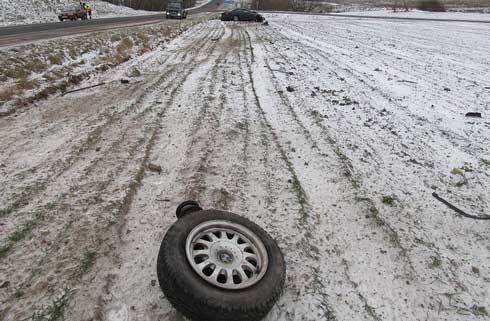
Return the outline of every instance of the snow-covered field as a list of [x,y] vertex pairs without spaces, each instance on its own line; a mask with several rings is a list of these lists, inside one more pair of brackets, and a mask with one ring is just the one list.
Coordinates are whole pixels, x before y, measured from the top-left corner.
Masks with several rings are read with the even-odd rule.
[[[184,199],[197,199],[205,207],[227,209],[246,216],[263,227],[277,240],[285,255],[288,270],[285,292],[265,321],[382,320],[488,320],[490,316],[490,223],[461,217],[431,196],[433,191],[474,215],[490,213],[490,24],[370,20],[334,17],[268,14],[269,26],[212,21],[195,26],[167,45],[160,46],[105,73],[98,74],[79,86],[93,85],[105,81],[106,85],[64,96],[54,96],[0,119],[0,310],[3,320],[24,320],[39,314],[47,319],[62,308],[65,320],[183,320],[165,299],[156,282],[155,264],[158,248],[167,228],[175,221],[175,207]],[[142,74],[123,86],[118,80],[136,67]],[[161,174],[148,170],[147,163],[161,165]],[[482,112],[482,118],[465,118],[467,112]]]
[[487,13],[476,13],[470,12],[466,13],[458,12],[432,12],[416,10],[412,10],[407,12],[401,10],[396,12],[392,10],[376,10],[354,11],[341,13],[337,13],[340,15],[344,14],[353,15],[371,16],[390,17],[418,18],[429,19],[443,19],[466,20],[490,21],[490,7]]
[[[55,22],[59,21],[57,16],[62,8],[68,4],[79,4],[78,0],[0,0],[0,26],[50,22]],[[155,12],[136,10],[123,6],[119,6],[99,0],[89,1],[93,6],[93,18],[105,18],[121,16],[143,15],[148,14],[155,14]]]

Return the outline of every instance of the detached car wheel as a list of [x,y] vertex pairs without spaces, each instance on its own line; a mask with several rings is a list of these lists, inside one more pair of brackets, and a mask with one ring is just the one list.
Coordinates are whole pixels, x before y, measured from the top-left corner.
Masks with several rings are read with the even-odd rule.
[[[157,259],[157,273],[160,286],[167,298],[175,308],[192,320],[207,321],[253,321],[262,319],[271,309],[281,294],[285,278],[285,264],[283,256],[275,241],[260,227],[247,219],[232,213],[216,210],[202,210],[196,207],[195,211],[184,215],[169,229],[162,242]],[[197,205],[187,201],[186,207]]]

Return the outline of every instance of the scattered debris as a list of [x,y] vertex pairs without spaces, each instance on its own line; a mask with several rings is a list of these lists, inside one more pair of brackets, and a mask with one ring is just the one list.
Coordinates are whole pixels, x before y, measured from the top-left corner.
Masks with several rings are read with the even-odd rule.
[[466,113],[465,117],[470,117],[481,118],[482,116],[483,115],[479,112],[470,112]]
[[218,38],[215,38],[211,39],[211,41],[218,41],[220,39]]
[[119,81],[123,84],[128,84],[129,82],[129,80],[127,79],[122,79]]
[[10,286],[10,282],[8,281],[3,281],[5,282],[1,283],[0,288],[2,289],[4,288],[8,288]]
[[446,87],[444,87],[444,91],[448,92],[452,90],[451,89]]
[[151,280],[151,285],[152,287],[156,285],[156,280],[152,279],[154,280]]
[[97,84],[92,86],[84,87],[78,89],[67,91],[61,94],[61,96],[63,96],[67,94],[76,92],[89,89],[104,85],[106,83],[104,82]]
[[130,70],[129,77],[140,77],[142,74],[140,70],[138,68],[134,67]]
[[268,21],[264,21],[262,24],[262,25],[267,26],[269,25],[269,22]]
[[437,193],[433,192],[432,195],[435,198],[457,213],[465,217],[473,219],[482,220],[490,220],[490,216],[486,215],[478,216],[468,214],[456,207],[444,199],[440,197]]
[[465,176],[464,172],[461,169],[457,168],[453,168],[453,171],[452,169],[451,174],[462,176]]
[[158,201],[165,202],[169,202],[172,200],[168,199],[156,199]]
[[148,165],[148,169],[153,172],[158,172],[156,173],[161,174],[162,170],[162,167],[161,166],[150,163]]
[[402,82],[406,83],[417,84],[417,82],[408,80],[401,79],[403,80],[399,80],[396,82]]
[[296,90],[291,86],[287,86],[286,89],[288,92],[293,92]]

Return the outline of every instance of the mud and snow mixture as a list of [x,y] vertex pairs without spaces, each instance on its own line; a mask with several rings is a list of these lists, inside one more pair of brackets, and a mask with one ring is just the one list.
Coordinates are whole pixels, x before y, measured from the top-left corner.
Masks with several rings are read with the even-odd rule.
[[[220,208],[244,215],[260,225],[276,239],[286,258],[287,278],[284,293],[265,321],[382,320],[486,320],[490,319],[490,223],[462,217],[431,196],[433,192],[473,215],[490,214],[490,24],[455,22],[393,21],[294,15],[267,15],[270,25],[212,22],[197,24],[166,45],[156,47],[105,72],[97,73],[72,89],[103,83],[98,87],[61,96],[56,94],[0,119],[0,320],[52,320],[165,321],[184,320],[163,296],[156,280],[156,257],[162,237],[175,220],[175,208],[182,200],[195,199],[205,208]],[[135,68],[140,71],[125,85],[119,81]],[[482,118],[465,118],[467,112],[481,112]],[[148,164],[161,166],[161,173],[148,170]]]

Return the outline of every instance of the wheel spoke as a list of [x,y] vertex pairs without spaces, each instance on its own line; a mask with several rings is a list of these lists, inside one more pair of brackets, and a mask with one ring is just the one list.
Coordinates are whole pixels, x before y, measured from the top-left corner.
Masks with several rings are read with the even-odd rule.
[[197,265],[197,266],[201,272],[205,267],[206,267],[211,264],[213,263],[209,260],[209,257],[208,259],[198,264]]
[[238,244],[238,246],[242,251],[242,252],[246,251],[244,250],[251,247],[250,244],[246,243],[245,243],[241,244]]
[[230,240],[233,242],[237,244],[238,244],[238,242],[239,236],[236,234],[234,234],[232,239]]
[[245,266],[249,268],[251,272],[253,272],[255,274],[257,270],[257,267],[256,267],[252,264],[249,262],[245,260],[242,261],[242,266]]
[[233,279],[233,270],[229,268],[227,268],[226,271],[226,284],[230,285],[234,284]]
[[206,250],[195,250],[193,253],[194,257],[202,255],[206,255],[209,256],[210,254],[210,253],[209,249],[204,249]]
[[242,280],[242,283],[249,279],[242,267],[240,267],[237,269],[236,270],[239,274]]
[[203,239],[199,239],[194,242],[196,244],[201,244],[207,246],[209,249],[209,244],[210,246],[211,242]]
[[217,280],[219,275],[222,270],[218,267],[216,267],[213,272],[209,277],[210,278],[214,280],[216,282],[218,282],[218,280]]
[[245,259],[248,258],[252,258],[256,261],[258,261],[258,258],[256,254],[255,253],[243,252],[243,255]]
[[205,235],[208,235],[211,239],[212,240],[211,243],[214,242],[218,241],[220,239],[213,233],[208,233]]

